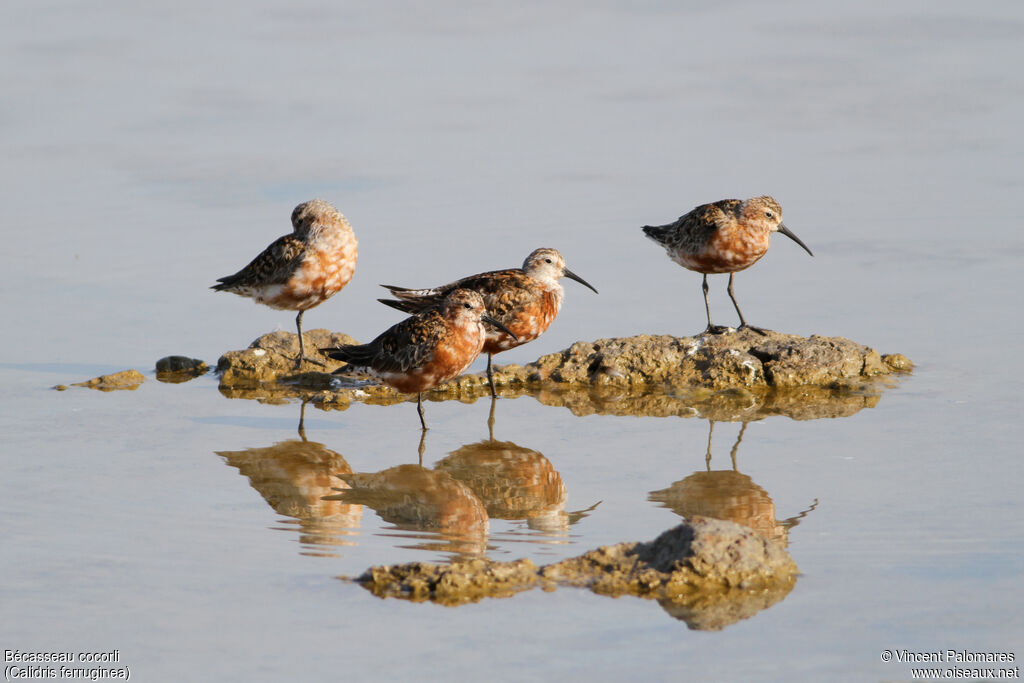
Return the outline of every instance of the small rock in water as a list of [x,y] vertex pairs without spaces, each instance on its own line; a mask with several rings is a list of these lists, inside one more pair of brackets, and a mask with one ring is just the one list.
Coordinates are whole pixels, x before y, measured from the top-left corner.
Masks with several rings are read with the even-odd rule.
[[179,383],[187,381],[205,373],[210,369],[203,360],[177,355],[162,358],[156,362],[157,379],[162,382],[171,383]]
[[103,391],[126,390],[134,390],[145,381],[145,377],[138,371],[134,369],[127,370],[107,375],[100,376],[86,381],[72,384],[72,386],[80,386]]

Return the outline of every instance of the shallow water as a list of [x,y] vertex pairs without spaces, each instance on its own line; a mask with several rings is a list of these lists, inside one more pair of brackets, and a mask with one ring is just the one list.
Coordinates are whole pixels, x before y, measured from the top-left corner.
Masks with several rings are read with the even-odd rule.
[[[0,254],[0,298],[7,321],[0,363],[2,648],[24,650],[117,651],[139,680],[419,679],[677,676],[684,670],[698,680],[907,680],[911,665],[880,660],[882,650],[1020,652],[1024,521],[1020,499],[1022,324],[1016,299],[1024,250],[1014,203],[1021,187],[1024,12],[1017,3],[897,5],[881,2],[828,10],[815,3],[641,5],[389,8],[372,3],[149,4],[116,8],[45,2],[5,6],[0,29],[5,101],[0,128],[4,249]],[[304,445],[298,432],[301,405],[226,399],[211,375],[176,386],[154,380],[155,359],[177,353],[210,361],[274,328],[291,330],[294,316],[206,289],[286,231],[294,204],[321,195],[349,216],[361,244],[353,283],[303,321],[369,339],[399,318],[377,302],[379,282],[426,286],[482,270],[516,265],[536,246],[555,246],[600,295],[568,281],[562,314],[546,335],[497,359],[521,364],[582,339],[649,333],[693,334],[705,324],[699,276],[678,267],[640,233],[639,225],[667,222],[701,202],[770,192],[781,201],[787,224],[816,254],[780,238],[760,264],[736,277],[736,293],[750,322],[793,333],[839,335],[913,359],[917,368],[872,406],[840,419],[715,422],[709,453],[706,418],[577,415],[528,396],[496,402],[493,435],[556,482],[533,517],[492,508],[487,533],[452,522],[438,532],[340,503],[304,520],[325,481],[317,462],[372,474],[421,461],[414,404],[305,411]],[[547,563],[605,544],[653,538],[681,518],[654,493],[706,479],[707,468],[749,478],[748,492],[785,530],[789,550],[804,573],[785,600],[719,631],[693,631],[652,602],[559,588],[453,608],[380,599],[342,579],[378,563],[446,560],[458,551]],[[430,470],[488,439],[489,400],[429,402],[422,464]],[[149,374],[137,391],[49,388],[132,366]],[[715,322],[733,320],[723,276],[710,278]]]

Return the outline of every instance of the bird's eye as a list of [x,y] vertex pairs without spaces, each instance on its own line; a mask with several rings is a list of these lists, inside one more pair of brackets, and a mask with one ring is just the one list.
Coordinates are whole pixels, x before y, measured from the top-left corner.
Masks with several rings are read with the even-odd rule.
[[547,258],[546,257],[545,262],[549,264],[553,262],[552,261],[551,258]]
[[468,303],[464,303],[464,308],[469,309],[471,308],[471,305]]
[[771,218],[773,218],[773,214],[772,211],[768,210],[765,211],[765,216],[770,219]]

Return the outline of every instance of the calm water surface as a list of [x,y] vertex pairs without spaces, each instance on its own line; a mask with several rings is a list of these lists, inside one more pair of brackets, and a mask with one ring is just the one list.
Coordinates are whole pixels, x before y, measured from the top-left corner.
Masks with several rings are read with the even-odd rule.
[[[842,10],[810,2],[704,4],[617,3],[423,8],[362,3],[154,3],[109,7],[47,1],[4,5],[0,29],[3,70],[0,295],[6,322],[0,357],[1,646],[26,651],[116,651],[137,680],[619,679],[637,675],[718,680],[908,680],[910,665],[881,662],[882,650],[1012,652],[1023,657],[1021,460],[1021,239],[1017,202],[1022,185],[1024,11],[1018,3],[863,3]],[[332,413],[301,405],[225,399],[211,375],[177,386],[155,381],[153,363],[169,353],[215,360],[271,329],[292,329],[293,316],[206,289],[286,231],[294,204],[321,195],[349,216],[360,242],[360,263],[349,287],[305,318],[306,328],[327,327],[368,340],[399,318],[377,302],[379,282],[428,286],[476,271],[516,265],[536,246],[555,246],[600,295],[568,281],[563,314],[545,336],[498,359],[522,363],[585,339],[648,333],[693,334],[705,324],[699,277],[671,263],[638,226],[669,221],[701,202],[766,193],[781,200],[787,224],[816,255],[780,238],[764,261],[736,278],[736,292],[751,322],[792,333],[838,335],[915,360],[916,370],[869,407],[842,419],[715,421],[703,417],[579,416],[528,396],[496,402],[491,440],[489,400],[430,402],[423,456],[414,405],[358,406]],[[655,602],[560,589],[452,608],[379,599],[343,580],[376,563],[447,560],[459,552],[547,563],[605,544],[652,538],[698,508],[728,513],[738,499],[757,509],[765,533],[781,535],[803,573],[791,593],[772,607],[713,632],[679,621]],[[324,501],[342,471],[432,498],[436,519],[413,523],[367,491],[360,502]],[[52,391],[53,386],[131,367],[149,373],[136,392]],[[715,320],[732,318],[724,277],[714,277]],[[486,531],[462,514],[475,504],[487,507]],[[456,493],[477,486],[476,503]]]

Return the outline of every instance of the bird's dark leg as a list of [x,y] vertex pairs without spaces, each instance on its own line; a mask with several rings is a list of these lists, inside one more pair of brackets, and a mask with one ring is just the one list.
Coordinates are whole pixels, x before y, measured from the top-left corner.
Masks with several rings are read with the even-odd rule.
[[296,317],[296,322],[299,344],[299,354],[296,363],[296,368],[301,367],[303,360],[325,367],[326,364],[318,360],[306,356],[304,350],[304,345],[302,329],[302,317],[305,310],[300,310]]
[[489,381],[492,398],[496,398],[496,392],[493,375],[492,366],[492,354],[488,352],[487,371],[487,376]]
[[745,327],[747,324],[735,298],[733,289],[734,273],[730,273],[727,291],[729,296],[733,303],[739,317],[741,323],[740,327]]
[[766,334],[764,329],[750,325],[746,322],[735,298],[733,288],[733,279],[734,273],[730,273],[728,286],[727,290],[737,312],[741,323],[738,329],[748,328],[762,335]]
[[301,366],[302,361],[305,357],[303,336],[301,323],[304,310],[299,310],[296,319],[299,347],[299,352],[297,360],[297,366]]
[[702,288],[704,296],[707,317],[708,325],[704,332],[706,334],[720,334],[726,332],[729,328],[722,326],[716,326],[712,324],[710,316],[710,309],[708,293],[709,293],[709,287],[707,278],[707,274],[703,274],[703,279]]
[[707,277],[707,273],[703,275],[702,289],[705,302],[707,319],[707,331],[712,330],[712,325],[710,315],[710,310],[708,294],[709,294],[709,287]]
[[417,393],[417,409],[418,413],[421,423],[422,428],[425,432],[428,429],[425,423],[423,408],[422,403],[422,392]]

